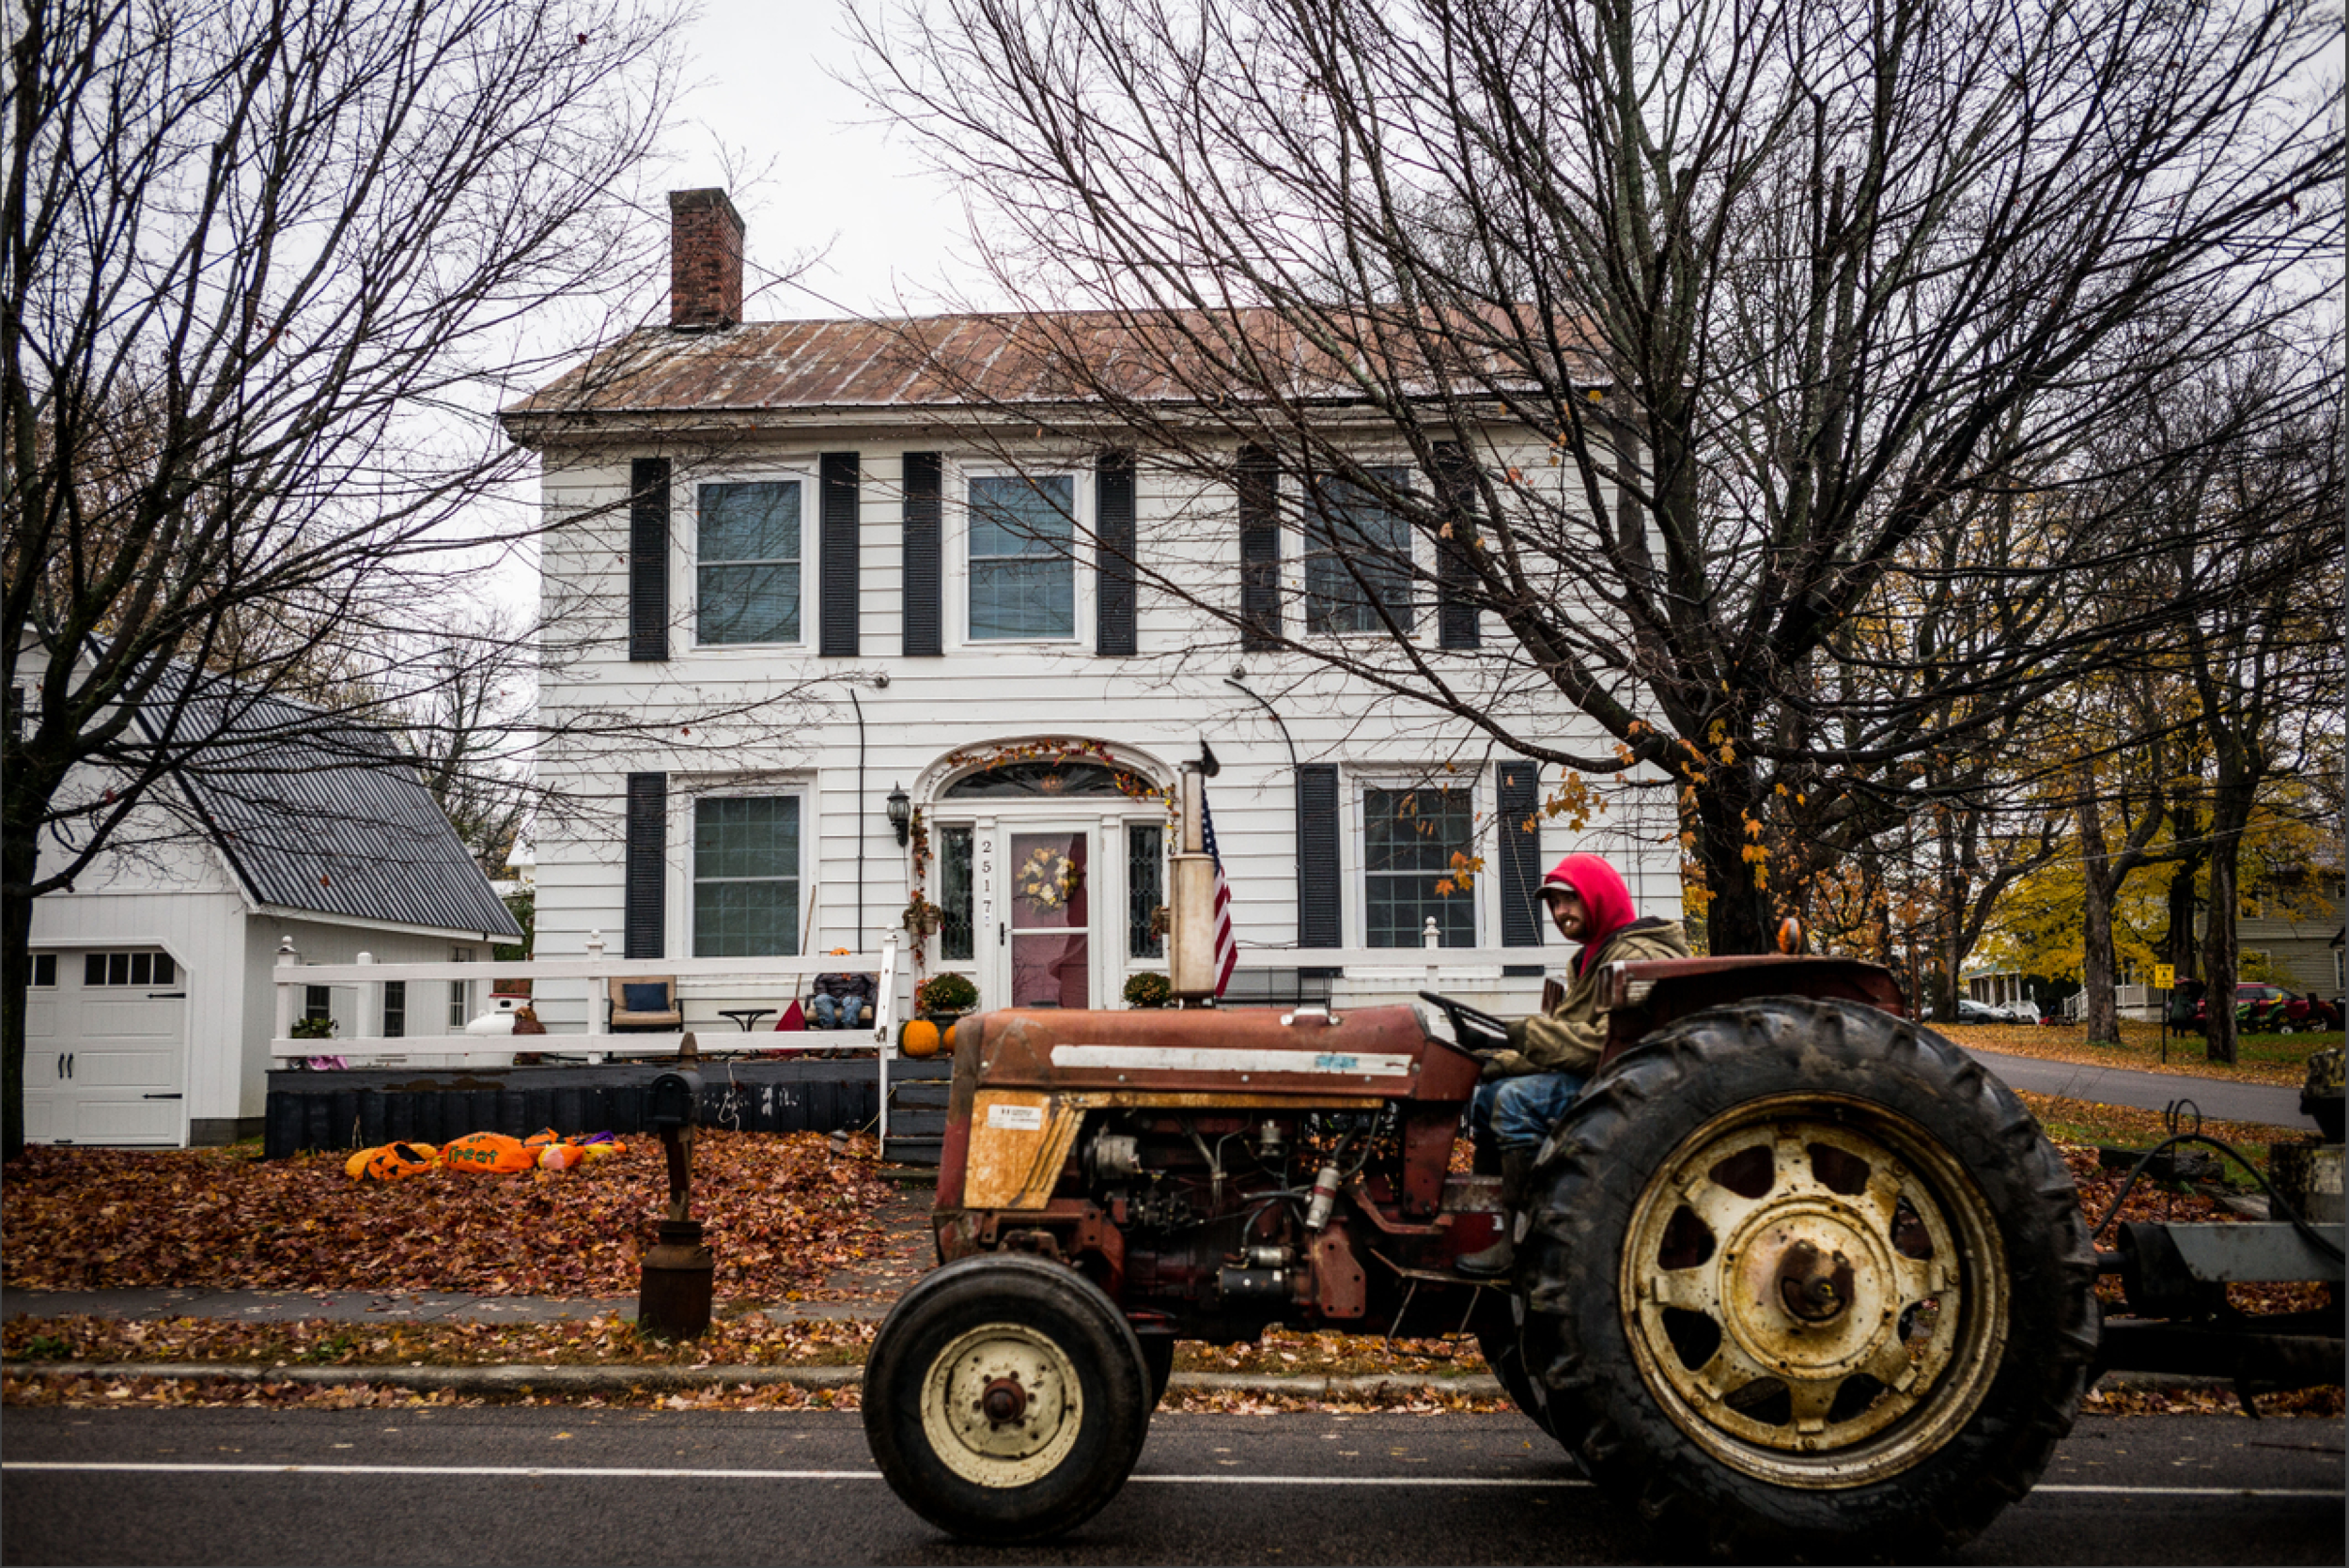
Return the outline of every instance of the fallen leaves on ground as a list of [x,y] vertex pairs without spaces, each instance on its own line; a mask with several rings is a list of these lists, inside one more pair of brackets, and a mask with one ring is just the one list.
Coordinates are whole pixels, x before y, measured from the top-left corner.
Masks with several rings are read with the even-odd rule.
[[131,1321],[85,1315],[12,1319],[0,1327],[0,1350],[9,1361],[140,1362],[231,1362],[242,1364],[363,1367],[630,1364],[674,1365],[841,1366],[861,1364],[878,1326],[870,1320],[786,1319],[773,1322],[759,1314],[719,1320],[696,1342],[673,1342],[637,1333],[636,1325],[611,1312],[549,1324],[411,1322],[355,1323],[319,1318],[275,1323],[185,1317]]
[[[861,1364],[876,1325],[743,1312],[749,1303],[869,1296],[884,1300],[927,1265],[926,1195],[898,1192],[872,1176],[869,1142],[836,1159],[823,1136],[719,1133],[696,1140],[694,1206],[718,1254],[721,1316],[702,1340],[682,1345],[642,1337],[615,1313],[545,1324],[314,1320],[271,1324],[218,1319],[20,1318],[0,1328],[0,1349],[10,1361],[176,1361],[386,1368],[385,1384],[355,1388],[196,1380],[6,1378],[5,1404],[117,1407],[174,1404],[334,1408],[365,1405],[529,1404],[671,1409],[855,1409],[855,1392],[766,1385],[617,1395],[461,1397],[398,1389],[397,1369],[412,1365],[608,1364],[813,1366]],[[263,1163],[219,1150],[159,1152],[35,1147],[9,1168],[4,1259],[9,1284],[33,1289],[179,1286],[342,1292],[443,1290],[493,1295],[633,1296],[640,1252],[667,1192],[658,1144],[642,1144],[604,1166],[504,1180],[445,1173],[390,1187],[350,1183],[334,1156]],[[1178,1346],[1176,1370],[1298,1378],[1302,1392],[1173,1389],[1162,1408],[1179,1412],[1501,1412],[1514,1406],[1427,1384],[1486,1370],[1472,1338],[1407,1340],[1275,1327],[1253,1344]],[[2221,1222],[2241,1219],[2206,1193],[2140,1181],[2120,1219]],[[2186,1413],[2232,1409],[2231,1393],[2201,1390],[2092,1393],[2084,1408],[2098,1414]],[[2093,1110],[2142,1147],[2165,1135],[2160,1114],[2024,1094],[2035,1114],[2052,1124]],[[2311,1310],[2330,1300],[2321,1285],[2230,1285],[2232,1304],[2255,1314]],[[2099,1168],[2093,1148],[2062,1149],[2092,1225],[2109,1208],[2125,1172]],[[2263,1414],[2341,1414],[2339,1387],[2262,1397]],[[2203,1130],[2231,1143],[2266,1142],[2289,1130],[2212,1122]],[[1376,1394],[1321,1397],[1320,1378],[1392,1377]]]
[[2341,1032],[2247,1037],[2238,1043],[2238,1062],[2231,1064],[2208,1061],[2202,1036],[2170,1032],[2164,1062],[2159,1022],[2121,1021],[2121,1041],[2094,1046],[2086,1041],[2084,1026],[1931,1025],[1936,1032],[1967,1048],[2081,1065],[2158,1073],[2188,1079],[2201,1079],[2298,1088],[2305,1079],[2307,1056],[2317,1050],[2341,1047],[2344,1038]]
[[1269,1328],[1258,1342],[1226,1345],[1179,1342],[1174,1365],[1176,1371],[1319,1377],[1394,1376],[1399,1377],[1463,1376],[1486,1373],[1488,1369],[1472,1335],[1456,1339],[1404,1339],[1389,1342],[1383,1337],[1276,1327]]
[[[337,1153],[260,1162],[223,1150],[142,1151],[34,1146],[8,1166],[0,1270],[11,1287],[52,1290],[179,1287],[351,1292],[437,1291],[572,1297],[635,1295],[641,1256],[667,1203],[666,1163],[657,1140],[635,1140],[627,1154],[593,1166],[501,1178],[442,1171],[390,1185],[350,1181]],[[824,1134],[751,1134],[704,1130],[694,1139],[692,1208],[716,1256],[719,1296],[768,1300],[805,1298],[832,1274],[873,1257],[886,1239],[876,1214],[894,1192],[873,1174],[870,1143],[835,1157]]]
[[0,1378],[0,1403],[12,1406],[102,1409],[173,1407],[221,1407],[345,1409],[478,1408],[490,1405],[661,1410],[857,1410],[860,1397],[855,1388],[809,1389],[787,1384],[718,1386],[682,1392],[646,1389],[618,1393],[550,1397],[537,1394],[481,1396],[406,1389],[392,1380],[378,1384],[322,1387],[288,1382],[249,1382],[225,1379],[84,1378]]

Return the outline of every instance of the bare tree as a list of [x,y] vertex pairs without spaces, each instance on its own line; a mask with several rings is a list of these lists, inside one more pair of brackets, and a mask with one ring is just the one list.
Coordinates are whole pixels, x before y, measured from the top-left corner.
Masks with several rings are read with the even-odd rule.
[[[341,766],[414,769],[423,756],[449,802],[517,766],[511,745],[486,765],[473,753],[482,675],[580,655],[584,640],[558,624],[433,636],[481,573],[538,542],[539,515],[508,496],[527,459],[495,427],[496,404],[602,338],[663,260],[664,224],[630,210],[627,193],[674,96],[676,14],[666,0],[467,0],[390,7],[350,0],[22,0],[9,8],[0,381],[6,423],[6,579],[0,634],[10,721],[0,732],[0,915],[6,1154],[21,1150],[27,942],[35,900],[148,831],[210,833],[172,779],[266,796],[268,773],[290,754]],[[578,733],[614,745],[639,732],[638,716],[581,706],[534,734]]]
[[[1712,951],[1758,951],[1775,924],[1766,862],[1750,852],[1798,796],[1821,854],[1852,853],[1935,789],[1933,758],[1974,748],[2175,607],[2118,626],[2081,591],[2133,555],[2127,518],[2074,507],[2066,529],[2037,526],[2028,496],[2096,482],[2091,439],[2112,415],[2306,317],[2338,271],[2343,144],[2322,71],[2342,35],[2338,9],[2308,0],[2151,7],[2108,0],[1847,6],[1822,0],[1238,0],[1205,8],[1128,0],[876,0],[858,23],[876,72],[866,85],[973,192],[977,247],[995,287],[1031,313],[1011,334],[1055,393],[980,410],[998,423],[1124,446],[1209,495],[1255,487],[1314,550],[1298,603],[1236,584],[1293,581],[1253,558],[1217,594],[1170,567],[1163,539],[1130,552],[1145,592],[1189,598],[1249,647],[1299,654],[1479,726],[1493,744],[1591,776],[1656,777],[1674,795],[1706,883]],[[1531,692],[1561,697],[1598,722],[1608,745],[1561,745]],[[1347,638],[1326,637],[1330,604],[1350,605]],[[1477,614],[1507,632],[1474,647]]]

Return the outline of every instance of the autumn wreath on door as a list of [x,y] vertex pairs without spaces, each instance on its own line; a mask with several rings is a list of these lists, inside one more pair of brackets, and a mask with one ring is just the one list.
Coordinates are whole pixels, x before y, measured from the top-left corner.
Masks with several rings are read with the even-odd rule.
[[1065,853],[1048,845],[1033,848],[1015,870],[1014,882],[1018,897],[1028,907],[1046,913],[1064,910],[1083,886],[1084,870]]

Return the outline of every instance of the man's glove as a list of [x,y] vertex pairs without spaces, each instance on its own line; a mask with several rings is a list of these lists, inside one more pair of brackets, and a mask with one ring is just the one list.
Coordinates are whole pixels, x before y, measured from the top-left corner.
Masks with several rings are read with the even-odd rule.
[[1525,1058],[1515,1049],[1483,1053],[1480,1080],[1486,1081],[1508,1077],[1520,1076],[1532,1070]]

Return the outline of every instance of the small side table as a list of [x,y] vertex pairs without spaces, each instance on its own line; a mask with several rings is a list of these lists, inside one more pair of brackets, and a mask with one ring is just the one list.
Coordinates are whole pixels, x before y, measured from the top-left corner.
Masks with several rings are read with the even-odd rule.
[[775,1008],[744,1008],[746,1009],[721,1010],[720,1016],[733,1020],[742,1032],[751,1032],[756,1029],[759,1020],[777,1012]]

